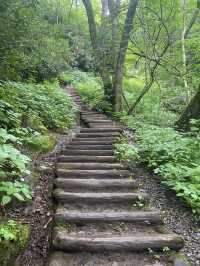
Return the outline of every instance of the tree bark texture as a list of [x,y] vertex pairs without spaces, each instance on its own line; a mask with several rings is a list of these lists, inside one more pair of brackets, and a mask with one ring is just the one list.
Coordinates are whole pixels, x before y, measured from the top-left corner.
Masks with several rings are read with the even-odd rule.
[[136,10],[139,0],[130,0],[126,17],[124,27],[120,44],[120,48],[116,66],[114,77],[114,81],[115,99],[115,110],[116,112],[120,112],[122,107],[122,91],[123,75],[123,71],[126,54],[127,49],[131,31],[133,28],[133,21],[136,11]]

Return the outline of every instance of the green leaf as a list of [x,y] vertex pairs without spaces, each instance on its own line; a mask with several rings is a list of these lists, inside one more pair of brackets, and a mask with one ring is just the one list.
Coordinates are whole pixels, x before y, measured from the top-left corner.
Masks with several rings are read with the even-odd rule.
[[4,206],[11,202],[11,197],[10,196],[6,196],[6,195],[2,197],[1,204]]
[[18,193],[14,193],[14,196],[20,201],[25,201],[24,197],[20,194]]

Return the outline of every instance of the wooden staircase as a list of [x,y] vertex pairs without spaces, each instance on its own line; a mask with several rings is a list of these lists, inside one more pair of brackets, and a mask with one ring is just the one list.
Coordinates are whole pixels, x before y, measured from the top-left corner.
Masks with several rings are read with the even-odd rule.
[[[90,110],[84,105],[76,92],[70,89],[71,95],[76,103],[81,106],[81,118],[84,124],[80,131],[72,141],[63,151],[58,158],[56,169],[55,187],[53,194],[57,203],[57,208],[55,214],[55,221],[57,225],[54,230],[53,235],[52,246],[53,252],[59,251],[64,254],[74,254],[74,256],[82,252],[100,253],[109,252],[145,252],[149,249],[156,250],[161,250],[166,247],[175,250],[181,249],[183,245],[183,241],[181,237],[172,233],[163,233],[160,229],[163,222],[160,212],[147,208],[148,198],[152,195],[147,195],[137,190],[138,185],[132,176],[128,168],[117,161],[113,149],[113,145],[122,132],[121,128],[103,114]],[[54,266],[77,265],[64,260],[59,264],[52,252],[52,254],[48,265]],[[138,202],[143,202],[146,207],[142,210],[137,207]],[[123,225],[121,230],[115,230],[116,225]],[[97,261],[89,265],[99,265]],[[106,261],[104,265],[110,265]],[[118,265],[127,265],[122,263]]]

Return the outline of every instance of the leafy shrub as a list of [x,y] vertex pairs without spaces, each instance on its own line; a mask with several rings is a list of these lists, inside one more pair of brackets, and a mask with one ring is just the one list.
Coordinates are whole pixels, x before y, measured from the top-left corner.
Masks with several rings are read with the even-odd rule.
[[194,136],[192,134],[182,135],[173,129],[171,128],[160,128],[156,126],[144,125],[140,125],[136,131],[137,138],[140,145],[140,152],[141,158],[148,162],[148,166],[151,168],[163,178],[163,183],[176,191],[177,195],[185,200],[191,207],[194,213],[198,216],[200,215],[200,182],[200,170],[199,166],[200,160],[200,135]]
[[0,223],[0,264],[1,266],[5,266],[10,265],[10,261],[14,256],[18,255],[21,250],[25,247],[29,238],[29,227],[13,220],[7,220],[9,221],[4,221]]
[[22,182],[17,181],[26,174],[28,174],[27,165],[31,160],[17,149],[22,145],[28,147],[33,150],[39,152],[46,152],[53,148],[55,144],[55,138],[47,132],[50,130],[54,130],[61,129],[65,131],[73,125],[75,118],[77,109],[67,93],[61,90],[57,82],[51,84],[46,82],[42,85],[7,82],[0,85],[0,95],[2,100],[0,102],[0,120],[2,127],[0,130],[0,176],[3,180],[0,184],[0,199],[2,205],[6,205],[15,198],[22,201],[30,199],[30,193],[27,185]]
[[2,100],[0,100],[0,121],[1,127],[10,129],[11,128],[16,127],[20,125],[20,114],[16,112],[15,111],[11,104]]
[[[192,209],[196,216],[200,218],[200,145],[199,120],[191,121],[191,128],[192,132],[181,134],[174,129],[169,127],[161,127],[146,123],[133,116],[122,115],[120,118],[122,122],[126,124],[130,129],[134,130],[137,143],[138,144],[136,152],[140,155],[133,160],[139,160],[139,162],[146,162],[148,166],[157,174],[162,178],[161,182],[176,192],[177,196],[185,200]],[[127,154],[133,147],[132,143],[130,145],[126,139],[124,143],[117,145],[117,154],[119,159],[123,158],[129,161]]]
[[15,199],[22,201],[30,200],[32,198],[31,195],[28,185],[25,184],[25,183],[17,181],[13,181],[15,182],[0,182],[0,202],[2,206],[4,206],[8,204]]
[[0,145],[0,177],[19,176],[23,174],[28,173],[27,169],[26,171],[26,166],[29,161],[30,161],[28,157],[24,155],[18,150],[11,145],[9,144],[2,144],[4,145]]
[[52,83],[47,82],[42,85],[28,84],[8,82],[3,84],[0,88],[0,95],[8,104],[12,105],[15,113],[21,113],[21,125],[25,127],[29,126],[31,118],[35,120],[37,119],[37,124],[40,124],[38,128],[45,127],[49,129],[60,129],[58,128],[66,129],[72,126],[75,118],[75,113],[77,109],[71,100],[68,94],[60,89],[58,82]]
[[129,162],[134,161],[138,161],[140,157],[139,158],[139,154],[137,148],[130,144],[129,144],[127,139],[125,138],[121,138],[119,142],[114,145],[115,149],[115,155],[117,156],[118,160],[123,161]]
[[25,169],[27,164],[30,160],[27,156],[23,155],[20,151],[13,147],[11,143],[16,142],[17,142],[18,139],[14,136],[10,134],[9,135],[5,129],[0,129],[0,177],[8,178],[9,177],[18,177],[29,172]]

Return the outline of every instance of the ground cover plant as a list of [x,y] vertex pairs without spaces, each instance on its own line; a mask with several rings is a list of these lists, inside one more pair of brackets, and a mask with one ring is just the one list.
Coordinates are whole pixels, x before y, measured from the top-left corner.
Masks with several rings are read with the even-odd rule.
[[7,265],[12,257],[18,254],[20,250],[24,247],[28,239],[28,226],[22,224],[14,221],[7,220],[6,215],[12,208],[13,204],[17,202],[25,203],[32,200],[32,194],[28,178],[31,174],[31,160],[33,156],[52,150],[56,142],[55,133],[60,131],[65,135],[75,122],[77,108],[68,95],[59,85],[57,81],[49,83],[45,82],[42,84],[7,82],[0,83],[0,122],[1,126],[0,131],[0,212],[4,222],[0,224],[0,244],[1,248],[6,253],[2,254],[1,265]]
[[[126,117],[125,120],[128,125],[134,132],[136,143],[134,144],[129,143],[127,139],[122,140],[122,142],[116,145],[116,154],[119,154],[119,159],[123,159],[127,161],[133,160],[138,162],[147,163],[147,166],[154,171],[154,173],[158,174],[162,183],[175,191],[177,196],[183,199],[191,208],[196,217],[199,219],[200,215],[200,174],[199,170],[200,160],[200,141],[199,128],[193,125],[198,125],[198,121],[192,121],[191,133],[182,133],[170,127],[161,127],[145,123],[135,119]],[[137,144],[137,148],[133,146]]]

